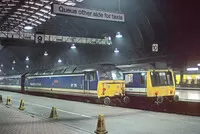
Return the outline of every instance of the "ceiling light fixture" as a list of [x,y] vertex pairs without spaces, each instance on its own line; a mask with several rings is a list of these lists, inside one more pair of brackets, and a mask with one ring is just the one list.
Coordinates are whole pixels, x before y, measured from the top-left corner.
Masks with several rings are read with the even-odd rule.
[[28,61],[29,61],[29,57],[27,56],[25,60]]
[[71,47],[71,49],[76,49],[76,48],[75,44],[72,44]]
[[14,59],[13,64],[15,64],[16,63]]
[[198,68],[187,68],[187,71],[198,71]]
[[62,61],[59,57],[58,63],[61,63]]
[[119,32],[116,33],[116,38],[122,38],[123,37],[121,33]]
[[32,30],[34,28],[31,26],[25,26],[24,29],[27,30]]
[[116,47],[114,51],[115,53],[119,53],[119,51]]
[[46,50],[44,53],[44,56],[48,56],[48,54]]

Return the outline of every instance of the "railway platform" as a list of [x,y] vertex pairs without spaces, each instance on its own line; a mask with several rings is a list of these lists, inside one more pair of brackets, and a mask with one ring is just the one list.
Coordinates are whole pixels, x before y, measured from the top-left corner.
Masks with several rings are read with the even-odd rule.
[[76,134],[85,133],[81,131],[56,122],[56,121],[48,119],[39,118],[35,116],[29,114],[25,114],[25,113],[15,109],[9,106],[1,105],[0,106],[0,134]]
[[[67,134],[93,134],[97,127],[97,123],[99,114],[103,114],[105,119],[105,123],[106,129],[109,134],[162,134],[189,134],[199,134],[200,130],[199,126],[200,118],[199,116],[193,116],[174,114],[165,113],[142,110],[128,108],[114,107],[95,104],[71,101],[45,97],[34,96],[25,94],[10,92],[0,91],[0,95],[2,95],[3,102],[0,106],[0,134],[7,134],[5,133],[14,134],[33,134],[31,133],[44,134],[46,133],[51,134],[56,134],[60,133]],[[52,106],[57,107],[58,119],[48,119],[51,112]],[[24,110],[22,111],[18,110],[20,103],[21,98],[24,100]],[[11,106],[6,105],[7,96],[10,96],[11,102]]]

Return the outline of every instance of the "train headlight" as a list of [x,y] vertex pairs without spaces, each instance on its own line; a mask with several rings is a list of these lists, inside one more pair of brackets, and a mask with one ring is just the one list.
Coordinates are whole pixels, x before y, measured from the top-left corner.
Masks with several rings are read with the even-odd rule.
[[156,97],[158,95],[158,91],[156,91],[155,93]]

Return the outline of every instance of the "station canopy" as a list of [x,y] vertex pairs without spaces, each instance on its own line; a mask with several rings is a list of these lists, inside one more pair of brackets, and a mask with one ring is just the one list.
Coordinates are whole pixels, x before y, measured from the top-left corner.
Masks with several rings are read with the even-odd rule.
[[[0,64],[1,72],[10,73],[23,72],[29,70],[53,69],[57,65],[58,60],[63,62],[59,65],[77,65],[106,62],[119,63],[122,61],[131,60],[135,58],[154,56],[151,51],[151,46],[155,40],[159,42],[160,51],[156,55],[162,54],[162,48],[166,45],[161,43],[164,42],[166,28],[161,15],[157,8],[156,3],[152,0],[103,0],[28,0],[0,0],[0,34],[5,35],[9,32],[14,32],[15,34],[24,33],[30,33],[34,34],[38,32],[43,33],[46,35],[52,35],[76,37],[93,38],[103,39],[110,36],[112,39],[112,45],[104,46],[96,44],[94,45],[78,43],[74,45],[78,48],[74,51],[69,49],[72,43],[66,42],[46,42],[41,45],[35,45],[34,41],[17,39],[3,38],[0,37],[1,44],[0,45]],[[72,16],[58,15],[51,12],[51,5],[54,3],[60,4],[68,6],[108,12],[125,14],[125,22],[119,22],[100,20]],[[120,32],[124,37],[120,40],[115,38],[117,32]],[[120,50],[120,53],[117,58],[113,51],[117,48]],[[34,27],[30,31],[24,28],[28,26]],[[48,56],[44,57],[45,51],[48,52]],[[29,61],[25,60],[28,56]]]

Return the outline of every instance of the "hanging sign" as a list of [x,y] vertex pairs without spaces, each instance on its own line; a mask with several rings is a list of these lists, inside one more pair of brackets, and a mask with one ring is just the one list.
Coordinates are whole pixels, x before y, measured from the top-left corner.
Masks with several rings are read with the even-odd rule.
[[73,16],[81,17],[85,18],[94,19],[103,20],[112,21],[121,22],[125,22],[125,18],[124,14],[118,13],[109,12],[93,10],[81,8],[74,7],[62,5],[56,4],[52,4],[52,13],[57,14]]

